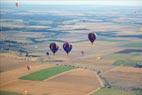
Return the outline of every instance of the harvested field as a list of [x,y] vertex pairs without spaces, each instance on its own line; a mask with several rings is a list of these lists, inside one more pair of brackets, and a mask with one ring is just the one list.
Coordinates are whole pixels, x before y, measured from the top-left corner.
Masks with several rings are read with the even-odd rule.
[[[96,95],[133,95],[133,91],[141,91],[142,89],[142,48],[141,50],[142,44],[142,13],[141,8],[142,3],[138,2],[142,0],[132,0],[132,2],[120,0],[115,0],[117,3],[113,3],[114,0],[103,0],[100,2],[96,2],[96,0],[89,2],[82,0],[77,1],[77,4],[73,4],[75,0],[69,0],[69,2],[61,2],[58,6],[58,0],[53,0],[53,3],[48,0],[25,0],[16,0],[12,2],[12,0],[1,0],[1,15],[0,22],[1,22],[0,35],[0,93],[7,94],[19,93],[25,95],[92,95],[93,93]],[[138,92],[136,95],[141,95],[141,92]]]
[[142,81],[141,83],[142,77],[142,69],[140,68],[126,67],[118,67],[114,69],[109,72],[107,72],[104,76],[111,85],[114,86],[127,89],[142,88]]
[[24,89],[28,89],[29,93],[29,94],[36,95],[41,95],[45,94],[54,95],[85,95],[98,88],[99,86],[100,88],[100,84],[97,77],[96,76],[95,72],[87,70],[80,69],[77,69],[73,70],[71,72],[65,73],[61,75],[48,80],[48,79],[44,81],[35,81],[23,80],[19,80],[19,79],[0,88],[4,90],[15,91],[21,93]]
[[129,91],[125,91],[121,89],[111,88],[103,88],[99,90],[93,94],[91,95],[136,95],[135,92]]
[[25,60],[23,59],[25,58],[20,57],[15,53],[9,54],[11,53],[4,53],[0,54],[0,71],[3,72],[14,69],[19,68],[25,66],[26,66],[27,61]]

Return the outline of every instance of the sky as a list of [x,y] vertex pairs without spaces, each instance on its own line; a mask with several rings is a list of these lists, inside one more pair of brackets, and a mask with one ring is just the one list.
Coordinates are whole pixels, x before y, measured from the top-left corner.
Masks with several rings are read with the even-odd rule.
[[43,5],[41,4],[52,5],[118,5],[122,6],[120,5],[125,6],[142,6],[142,0],[1,0],[1,2],[10,3],[14,3],[18,1],[19,2],[23,4],[28,4],[30,5],[35,4],[39,4]]

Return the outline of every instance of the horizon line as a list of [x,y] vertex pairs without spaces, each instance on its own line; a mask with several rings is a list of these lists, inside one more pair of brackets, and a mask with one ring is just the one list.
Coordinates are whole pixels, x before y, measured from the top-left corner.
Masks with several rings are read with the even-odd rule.
[[102,1],[96,0],[87,0],[89,1],[81,0],[76,0],[78,1],[70,0],[67,1],[63,0],[57,0],[59,1],[55,0],[51,1],[47,0],[39,1],[41,0],[33,0],[29,1],[21,0],[1,0],[2,3],[6,3],[7,4],[19,2],[19,3],[27,5],[107,5],[122,6],[142,6],[142,0],[124,0],[126,1],[122,0],[114,0],[116,1],[112,0],[100,0]]

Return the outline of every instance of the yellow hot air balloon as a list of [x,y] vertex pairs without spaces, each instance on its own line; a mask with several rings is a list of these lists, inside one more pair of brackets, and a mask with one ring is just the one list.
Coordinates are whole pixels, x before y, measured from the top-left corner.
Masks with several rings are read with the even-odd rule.
[[98,55],[97,60],[101,60],[103,58],[99,56]]

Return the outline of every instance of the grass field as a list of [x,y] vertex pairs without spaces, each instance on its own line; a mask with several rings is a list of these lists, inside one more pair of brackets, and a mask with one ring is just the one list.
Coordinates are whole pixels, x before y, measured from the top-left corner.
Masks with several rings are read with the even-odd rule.
[[0,91],[0,95],[22,95],[22,94],[14,92],[6,91]]
[[138,91],[133,91],[135,92],[134,95],[141,95],[142,91],[142,90],[136,90]]
[[131,91],[127,92],[119,89],[113,88],[103,88],[93,94],[91,95],[137,95],[137,94]]
[[113,39],[102,39],[99,41],[103,41],[112,42],[123,42],[127,40],[125,40]]
[[142,47],[142,42],[138,42],[134,43],[130,43],[122,45],[123,46],[127,47],[140,48]]
[[73,67],[65,66],[57,66],[55,67],[50,68],[39,70],[41,71],[34,72],[25,76],[21,77],[20,78],[20,79],[27,80],[41,80],[48,79],[48,78],[63,72],[68,71],[72,69],[73,69]]
[[142,62],[142,60],[136,61],[137,60],[124,59],[120,59],[116,60],[113,64],[113,65],[118,66],[135,66],[137,64],[141,64]]

